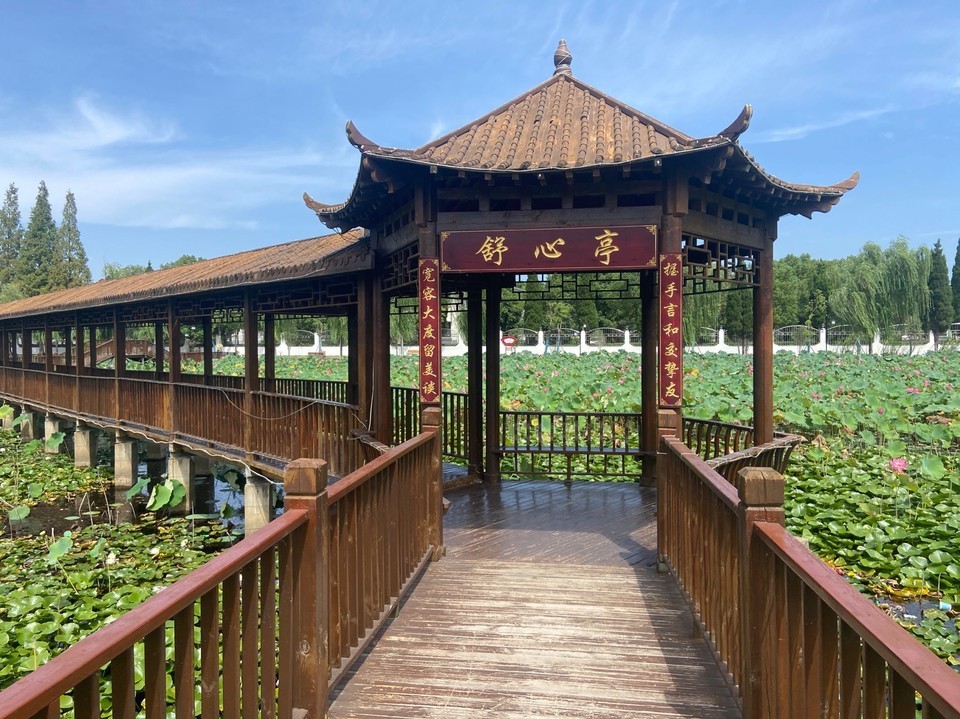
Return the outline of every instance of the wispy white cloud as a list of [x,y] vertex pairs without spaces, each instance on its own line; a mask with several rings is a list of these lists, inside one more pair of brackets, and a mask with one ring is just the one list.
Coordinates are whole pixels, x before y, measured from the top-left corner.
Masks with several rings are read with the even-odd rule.
[[250,146],[221,149],[197,148],[169,121],[152,119],[140,114],[110,111],[90,96],[78,98],[66,120],[23,131],[3,131],[4,118],[0,115],[0,175],[28,188],[43,179],[55,198],[70,189],[76,194],[84,222],[130,227],[215,229],[255,227],[255,210],[271,203],[295,199],[304,191],[331,193],[337,200],[350,184],[358,158],[341,142],[328,154],[309,146]]
[[798,140],[806,137],[810,134],[859,122],[893,112],[897,109],[889,105],[888,107],[859,111],[846,112],[831,118],[816,122],[771,130],[754,135],[751,139],[751,143],[768,143]]

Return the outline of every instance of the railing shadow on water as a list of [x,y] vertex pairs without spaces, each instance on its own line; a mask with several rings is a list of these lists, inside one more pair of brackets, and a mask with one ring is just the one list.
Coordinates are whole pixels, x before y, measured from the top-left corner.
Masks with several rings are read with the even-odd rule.
[[58,715],[63,708],[80,717],[99,717],[105,705],[117,717],[177,715],[195,717],[324,715],[330,687],[342,677],[442,544],[440,478],[434,426],[327,488],[327,466],[322,460],[296,460],[286,467],[284,480],[285,512],[274,521],[72,647],[0,693],[0,715],[14,719]]
[[784,527],[782,474],[760,466],[740,468],[732,484],[675,437],[664,437],[659,470],[658,543],[662,568],[673,573],[719,660],[739,695],[746,719],[794,716],[863,716],[899,719],[960,717],[960,676],[812,553]]

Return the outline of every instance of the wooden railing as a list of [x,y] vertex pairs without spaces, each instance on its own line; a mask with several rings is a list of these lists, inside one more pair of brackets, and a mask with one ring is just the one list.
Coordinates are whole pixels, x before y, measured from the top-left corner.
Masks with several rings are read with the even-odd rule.
[[[10,719],[58,716],[65,695],[77,718],[101,717],[101,702],[110,704],[114,717],[126,719],[145,711],[146,717],[164,717],[172,709],[179,716],[239,716],[242,708],[246,715],[277,716],[278,695],[280,716],[291,716],[290,707],[313,709],[310,716],[320,716],[317,687],[326,687],[320,649],[325,628],[316,621],[319,613],[310,610],[322,593],[317,566],[320,524],[315,493],[287,482],[286,511],[279,519],[67,650],[0,693],[0,712]],[[135,679],[137,656],[143,656],[142,680]],[[169,706],[167,682],[173,680],[173,707]],[[195,636],[199,632],[199,659]]]
[[[467,393],[444,391],[441,396],[442,418],[442,453],[444,457],[466,462],[468,458],[468,413],[469,401]],[[419,392],[414,388],[392,386],[391,397],[393,424],[392,443],[397,444],[404,441],[420,432],[420,411]]]
[[436,453],[436,431],[427,431],[396,447],[331,486],[328,493],[330,505],[329,541],[330,551],[330,656],[337,660],[331,666],[331,682],[336,682],[359,657],[427,562],[440,549],[442,542],[440,469]]
[[569,479],[574,475],[638,477],[641,473],[642,442],[641,415],[636,413],[519,411],[501,410],[500,418],[499,456],[508,463],[500,466],[502,471],[531,475],[562,475]]
[[773,717],[887,717],[899,719],[960,717],[960,676],[838,575],[784,528],[783,477],[772,469],[750,466],[739,471],[736,488],[675,437],[664,437],[659,468],[658,546],[663,565],[674,574],[719,659],[739,689],[745,719]]
[[[0,694],[0,716],[11,719],[57,716],[62,706],[72,706],[77,718],[100,717],[103,705],[111,705],[114,717],[260,717],[324,717],[330,687],[342,676],[404,596],[428,560],[442,552],[440,470],[436,458],[436,425],[327,488],[325,462],[299,459],[285,468],[285,513],[264,528],[59,655]],[[143,672],[134,672],[137,656],[144,657]]]
[[343,381],[302,379],[298,378],[276,378],[263,380],[265,390],[279,394],[343,403],[348,403],[349,384]]
[[[0,393],[14,400],[21,399],[37,406],[117,425],[119,429],[134,428],[166,441],[176,440],[222,450],[226,456],[251,456],[265,466],[278,467],[298,457],[325,458],[332,474],[343,477],[363,464],[362,452],[357,442],[349,438],[350,431],[359,427],[356,406],[320,399],[263,392],[244,393],[243,378],[220,376],[212,378],[215,386],[189,382],[173,383],[158,381],[149,375],[118,378],[109,373],[90,375],[61,374],[15,368],[3,368],[0,372]],[[316,383],[314,394],[327,392],[324,388],[337,383]]]
[[712,420],[706,420],[684,417],[683,424],[682,439],[685,445],[702,458],[709,459],[720,457],[751,447],[753,443],[753,427]]

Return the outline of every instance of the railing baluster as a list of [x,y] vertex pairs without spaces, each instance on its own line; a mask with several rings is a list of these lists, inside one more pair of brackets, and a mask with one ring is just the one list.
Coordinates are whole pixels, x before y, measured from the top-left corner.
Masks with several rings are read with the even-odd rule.
[[166,715],[166,682],[167,676],[165,668],[165,624],[146,635],[144,643],[144,708],[147,719],[163,719]]

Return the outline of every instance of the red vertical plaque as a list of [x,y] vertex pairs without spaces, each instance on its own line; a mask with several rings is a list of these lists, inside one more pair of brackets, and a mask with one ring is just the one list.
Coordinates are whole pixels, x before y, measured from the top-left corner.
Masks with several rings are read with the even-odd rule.
[[673,408],[681,407],[683,390],[683,371],[682,356],[683,352],[682,301],[682,256],[679,252],[659,255],[659,304],[660,316],[659,357],[659,406]]
[[439,259],[420,259],[418,272],[419,322],[419,365],[420,379],[419,386],[421,404],[439,404],[441,388],[440,381],[440,359],[441,355],[440,326]]

